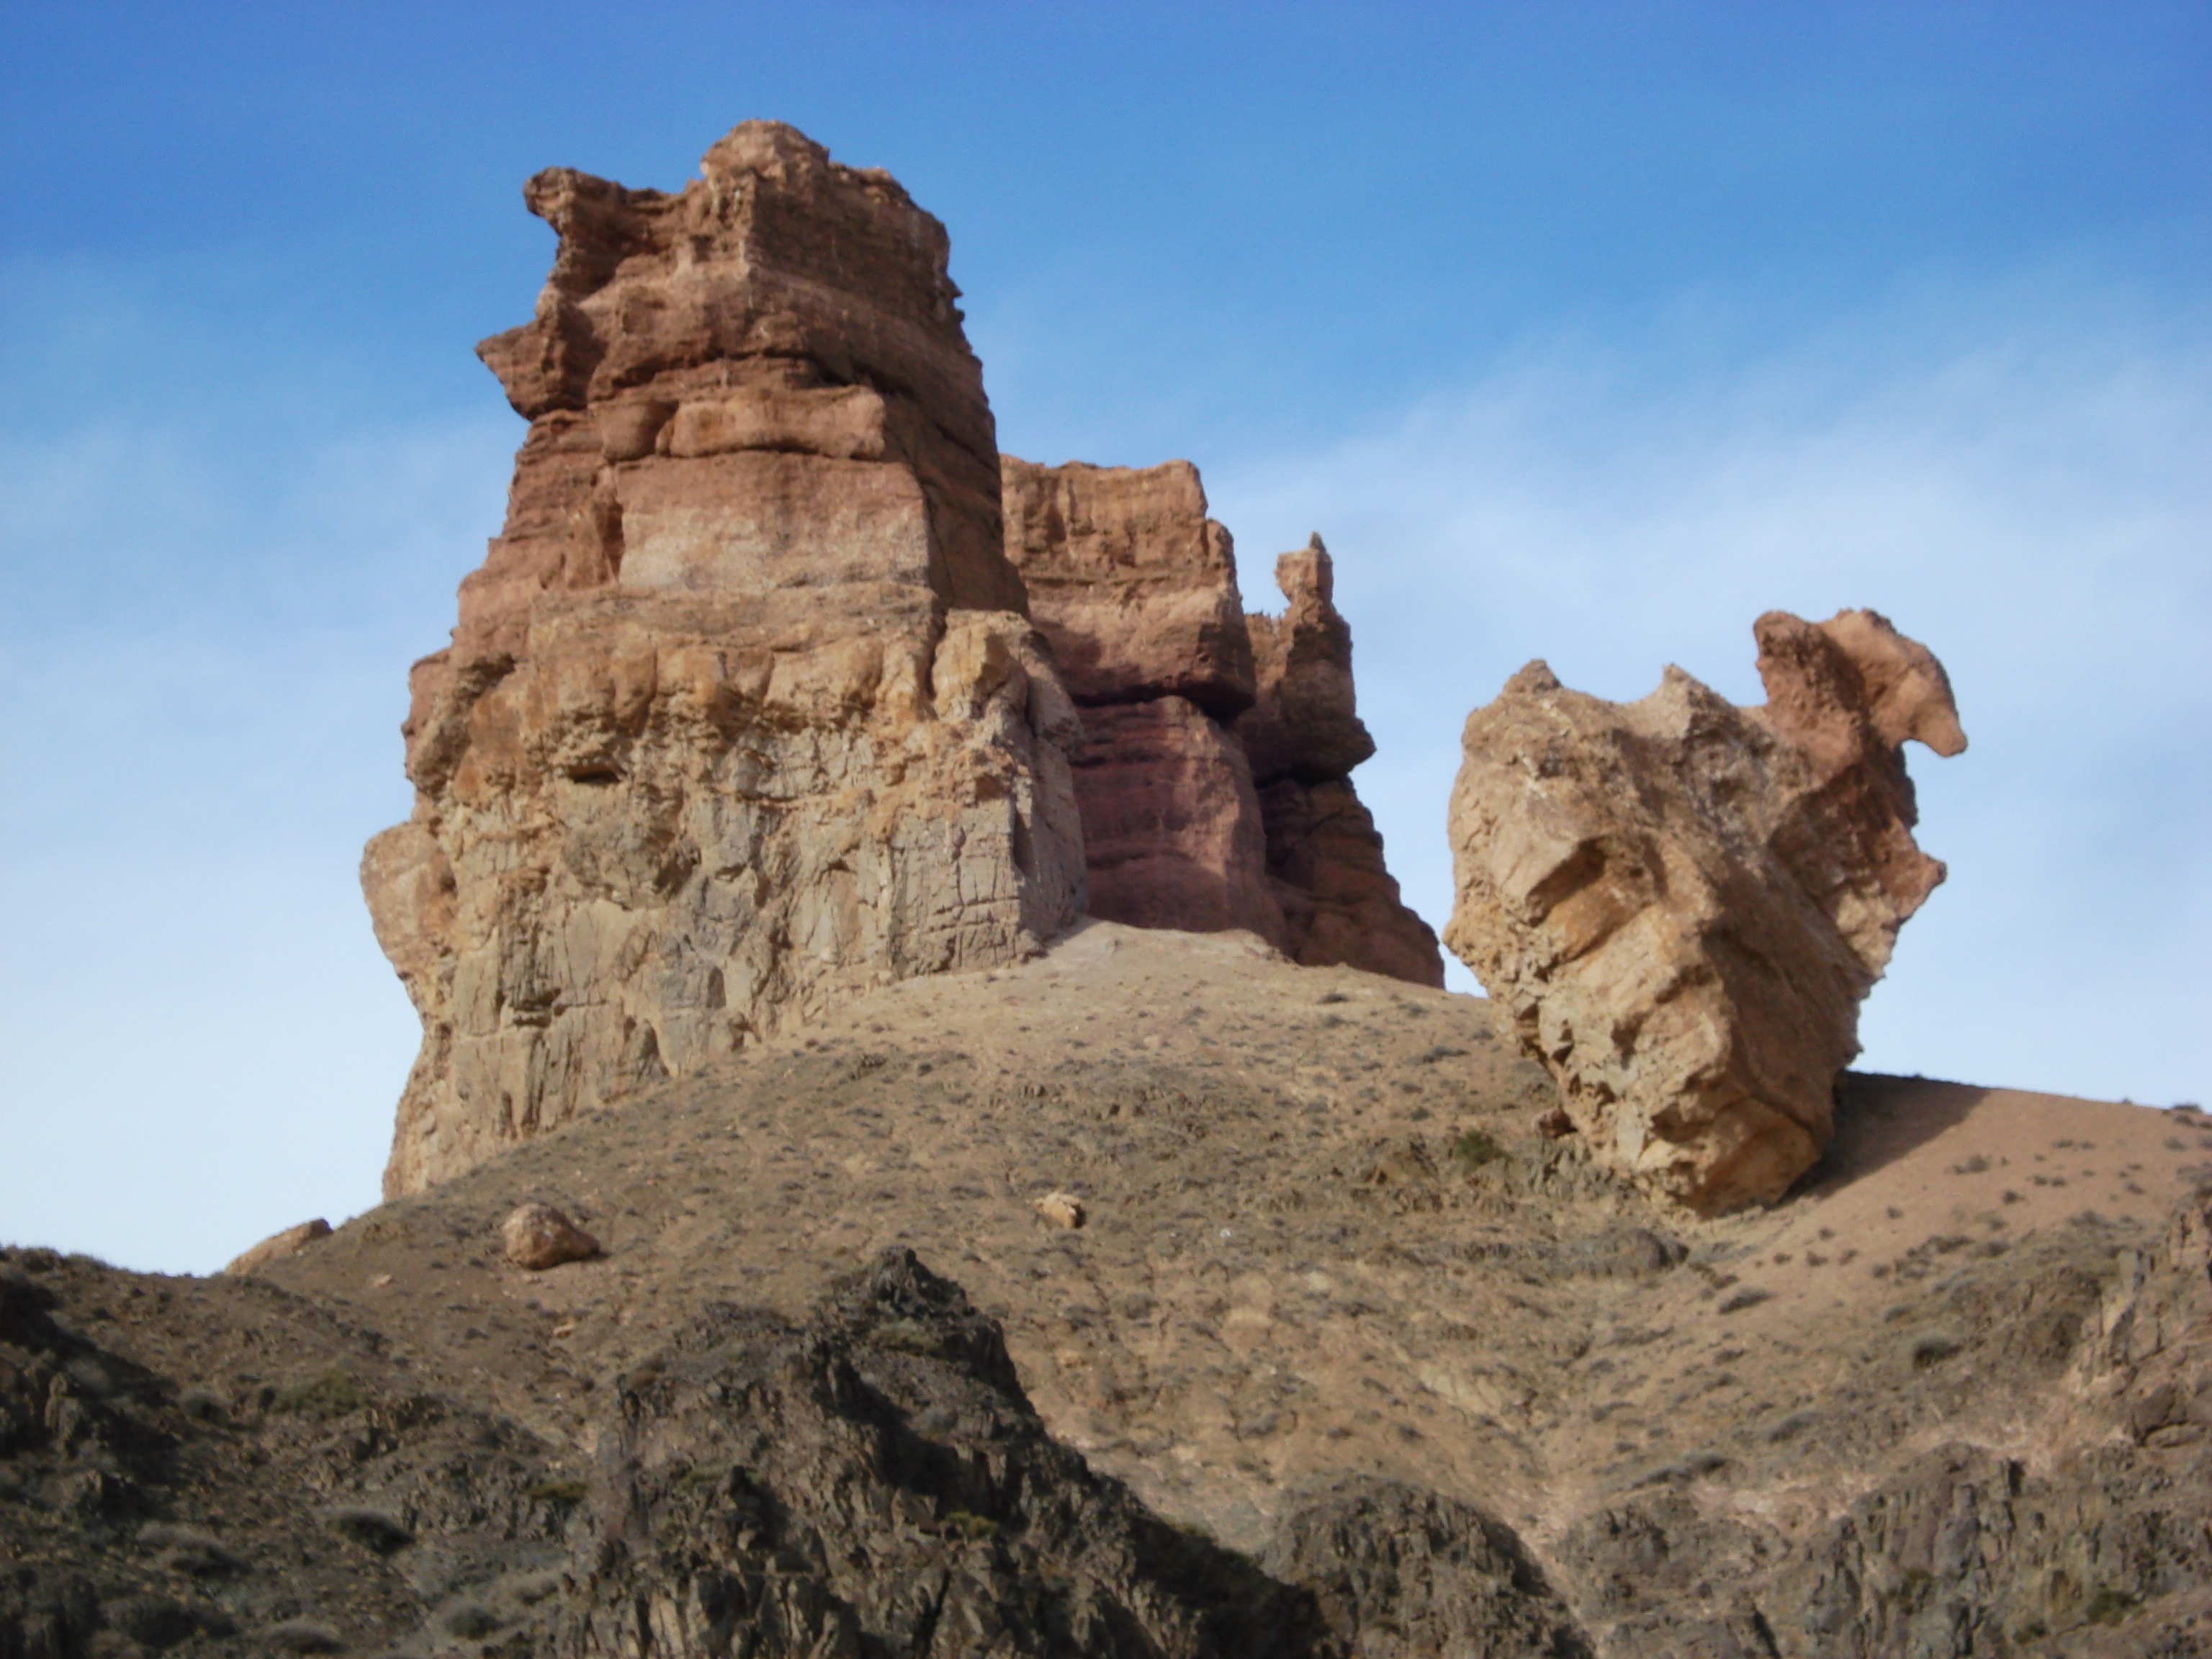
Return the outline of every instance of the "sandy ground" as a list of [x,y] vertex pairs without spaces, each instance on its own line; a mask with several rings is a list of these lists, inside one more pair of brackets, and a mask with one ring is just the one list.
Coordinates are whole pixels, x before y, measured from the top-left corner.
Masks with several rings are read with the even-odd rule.
[[[1002,1319],[1025,1383],[1052,1428],[1161,1510],[1241,1545],[1258,1538],[1284,1487],[1345,1468],[1396,1474],[1485,1504],[1546,1540],[1607,1494],[1665,1480],[1785,1524],[1944,1432],[2033,1449],[2050,1377],[2016,1333],[2041,1308],[2076,1325],[2114,1258],[2212,1165],[2212,1123],[2198,1115],[1876,1075],[1847,1079],[1836,1146],[1800,1189],[1771,1212],[1701,1223],[1652,1207],[1533,1131],[1550,1085],[1497,1039],[1482,1001],[1346,970],[1294,969],[1244,935],[1181,936],[1092,923],[1030,965],[905,983],[623,1109],[564,1128],[438,1190],[382,1206],[268,1273],[386,1333],[404,1362],[493,1394],[522,1421],[586,1453],[588,1401],[700,1302],[720,1299],[803,1310],[829,1275],[905,1243]],[[529,1196],[564,1206],[606,1244],[605,1257],[534,1276],[505,1265],[493,1237],[499,1218]],[[1081,1200],[1085,1225],[1054,1227],[1033,1206],[1054,1191]]]

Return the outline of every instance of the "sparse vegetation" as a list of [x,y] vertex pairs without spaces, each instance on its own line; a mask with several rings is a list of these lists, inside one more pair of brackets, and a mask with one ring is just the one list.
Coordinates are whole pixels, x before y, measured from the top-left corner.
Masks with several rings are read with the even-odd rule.
[[367,1398],[357,1380],[346,1371],[335,1369],[279,1390],[270,1401],[270,1411],[308,1416],[327,1421],[347,1416],[364,1406]]
[[1493,1137],[1480,1128],[1470,1127],[1462,1132],[1450,1143],[1450,1154],[1464,1169],[1471,1172],[1507,1158],[1507,1153]]
[[1960,1339],[1949,1333],[1932,1332],[1921,1334],[1911,1343],[1911,1361],[1916,1371],[1928,1370],[1958,1353],[1964,1346]]
[[533,1482],[526,1489],[526,1495],[534,1502],[570,1506],[581,1503],[588,1494],[588,1485],[583,1480],[571,1476],[545,1476]]

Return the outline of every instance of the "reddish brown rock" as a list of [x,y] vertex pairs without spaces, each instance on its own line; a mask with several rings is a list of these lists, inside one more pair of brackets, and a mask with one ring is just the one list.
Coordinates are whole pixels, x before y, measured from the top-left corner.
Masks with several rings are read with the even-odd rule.
[[1079,728],[1003,550],[994,426],[945,270],[945,234],[884,173],[844,167],[789,127],[748,122],[708,151],[701,178],[675,194],[629,189],[561,168],[537,175],[525,198],[562,236],[534,319],[479,349],[532,426],[518,456],[506,528],[463,586],[453,646],[416,665],[406,734],[415,814],[370,843],[362,873],[378,936],[423,1018],[424,1045],[402,1100],[386,1188],[397,1194],[453,1174],[517,1139],[730,1053],[786,1021],[890,979],[1019,957],[1072,920],[1082,900],[1082,849],[1066,753]]
[[1196,469],[1181,459],[1144,469],[1092,466],[1080,462],[1047,467],[1007,456],[1000,460],[1007,558],[1022,573],[1036,623],[1048,639],[1070,693],[1086,706],[1180,696],[1221,720],[1233,718],[1255,700],[1254,664],[1229,532],[1211,518]]
[[1280,947],[1283,921],[1267,880],[1263,818],[1243,756],[1231,733],[1182,698],[1172,696],[1084,710],[1085,740],[1074,760],[1074,785],[1086,856],[1090,915],[1133,926],[1200,932],[1244,929]]
[[1828,1140],[1835,1078],[1856,1052],[1857,1006],[1887,965],[1898,929],[1944,875],[1912,841],[1915,803],[1899,746],[1914,738],[1947,756],[1965,748],[1947,678],[1932,655],[1875,613],[1856,611],[1817,625],[1775,611],[1756,623],[1767,705],[1740,709],[1674,668],[1642,702],[1620,706],[1564,689],[1541,662],[1528,665],[1468,721],[1449,818],[1458,894],[1446,941],[1480,978],[1524,1048],[1559,1079],[1565,1110],[1601,1161],[1699,1212],[1714,1212],[1779,1197]]
[[1375,747],[1355,711],[1349,628],[1333,605],[1331,560],[1319,540],[1277,561],[1277,579],[1289,605],[1282,617],[1243,612],[1230,533],[1210,518],[1196,470],[1181,460],[1147,469],[1038,465],[1006,456],[1002,465],[1008,560],[1022,571],[1034,615],[1085,715],[1086,738],[1075,769],[1093,915],[1132,925],[1201,931],[1245,928],[1309,965],[1345,964],[1440,986],[1443,965],[1433,933],[1403,905],[1382,862],[1382,840],[1346,776]]
[[1040,465],[1002,457],[1007,558],[1024,575],[1034,617],[1084,714],[1085,739],[1075,758],[1075,787],[1085,843],[1090,914],[1134,926],[1197,931],[1249,930],[1279,947],[1285,942],[1284,920],[1267,880],[1267,850],[1261,816],[1242,745],[1224,722],[1250,705],[1255,694],[1253,660],[1228,532],[1211,519],[1195,468],[1180,460],[1146,469]]
[[1255,665],[1255,702],[1235,722],[1261,797],[1270,888],[1284,918],[1284,948],[1304,966],[1346,965],[1437,988],[1443,984],[1443,962],[1435,932],[1404,904],[1384,862],[1382,839],[1347,775],[1374,752],[1374,742],[1356,713],[1350,628],[1334,605],[1333,562],[1317,534],[1305,548],[1278,557],[1275,580],[1288,605],[1283,616],[1247,615]]

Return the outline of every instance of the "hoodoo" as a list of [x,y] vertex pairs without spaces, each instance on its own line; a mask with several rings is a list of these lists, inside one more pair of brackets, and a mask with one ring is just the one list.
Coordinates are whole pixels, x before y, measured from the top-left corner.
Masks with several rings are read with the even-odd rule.
[[1642,702],[1619,705],[1565,689],[1542,662],[1528,664],[1467,722],[1449,817],[1458,890],[1445,941],[1476,972],[1525,1049],[1558,1079],[1565,1112],[1601,1162],[1701,1212],[1777,1199],[1827,1144],[1837,1076],[1856,1053],[1857,1006],[1887,966],[1897,933],[1945,874],[1911,840],[1915,800],[1899,749],[1911,738],[1948,757],[1966,748],[1947,675],[1933,655],[1874,612],[1859,610],[1815,625],[1777,611],[1755,624],[1766,705],[1741,709],[1674,667]]
[[508,1143],[672,1073],[689,1071],[846,994],[915,974],[1001,962],[1028,952],[1079,913],[1084,869],[1066,755],[1078,726],[1002,551],[994,423],[946,271],[945,232],[884,173],[844,167],[789,126],[751,121],[720,140],[680,193],[635,190],[558,167],[530,180],[525,200],[561,237],[534,319],[478,349],[531,426],[517,459],[505,530],[462,588],[453,644],[416,665],[406,737],[416,811],[369,845],[362,875],[379,936],[422,1017],[425,1041],[402,1100],[386,1188],[398,1194],[450,1176]]
[[1352,712],[1348,630],[1328,603],[1327,554],[1290,555],[1285,618],[1244,616],[1227,532],[1209,519],[1194,468],[1042,468],[1000,456],[980,368],[963,336],[943,228],[884,173],[845,167],[789,126],[752,121],[718,142],[683,191],[635,190],[559,167],[530,179],[525,201],[561,238],[532,320],[478,347],[530,428],[517,458],[505,529],[464,584],[452,646],[416,665],[406,738],[415,812],[369,844],[362,876],[379,937],[422,1018],[424,1042],[402,1098],[386,1189],[398,1194],[450,1176],[509,1143],[709,1062],[871,986],[1029,956],[1088,908],[1145,927],[1252,930],[1305,963],[1351,965],[1440,984],[1434,937],[1401,903],[1346,773],[1373,748]]

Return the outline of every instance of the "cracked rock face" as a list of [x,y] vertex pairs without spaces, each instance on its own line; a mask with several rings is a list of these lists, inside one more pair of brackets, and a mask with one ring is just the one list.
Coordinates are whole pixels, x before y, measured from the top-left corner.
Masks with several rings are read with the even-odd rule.
[[1079,728],[1002,547],[994,424],[945,270],[945,233],[883,173],[845,167],[788,126],[747,122],[708,150],[698,180],[670,195],[550,168],[528,182],[525,201],[560,233],[559,252],[532,320],[478,349],[531,426],[517,459],[506,528],[463,586],[453,645],[416,665],[405,738],[416,811],[368,847],[362,877],[379,938],[423,1018],[424,1044],[401,1102],[386,1192],[416,1190],[538,1130],[732,1052],[782,1023],[872,984],[1022,957],[1079,912],[1085,874],[1067,753]]
[[1566,1114],[1600,1161],[1702,1213],[1772,1200],[1812,1164],[1829,1138],[1834,1079],[1856,1052],[1857,1006],[1887,966],[1898,930],[1944,876],[1912,840],[1915,801],[1899,748],[1910,738],[1949,757],[1966,747],[1947,678],[1934,656],[1872,611],[1846,611],[1820,625],[1771,611],[1755,624],[1766,705],[1741,709],[1674,667],[1642,702],[1618,705],[1565,689],[1541,663],[1531,663],[1468,720],[1449,816],[1457,898],[1445,941],[1478,975],[1525,1049],[1554,1073]]

